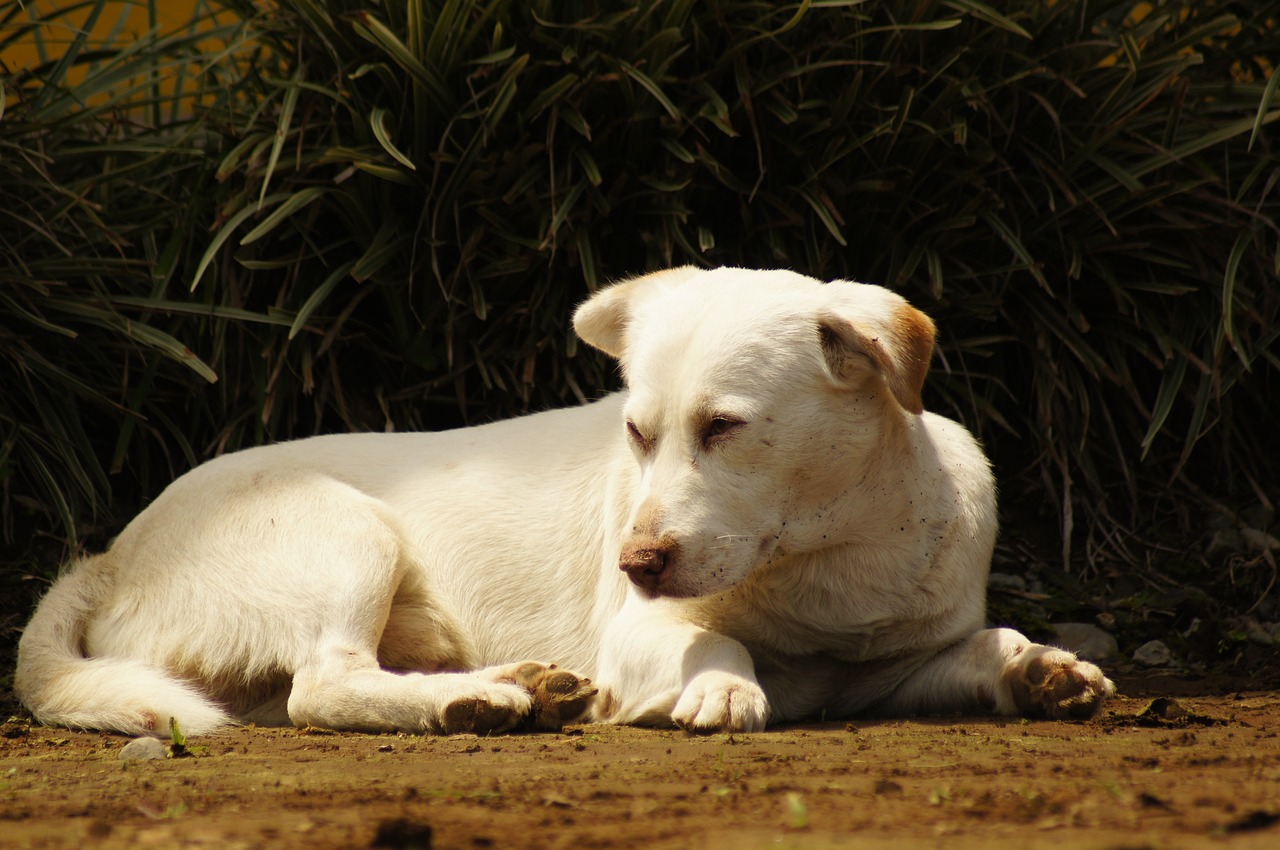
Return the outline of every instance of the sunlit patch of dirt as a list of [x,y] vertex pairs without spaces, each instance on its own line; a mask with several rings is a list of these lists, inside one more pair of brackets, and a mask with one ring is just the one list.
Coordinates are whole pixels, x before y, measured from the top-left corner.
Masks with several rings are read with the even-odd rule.
[[1117,848],[1280,847],[1280,697],[1273,692],[1150,695],[1116,699],[1094,721],[1060,722],[967,718],[837,722],[777,728],[761,734],[692,736],[679,732],[587,725],[547,734],[440,738],[248,728],[186,741],[187,757],[123,762],[121,737],[28,726],[21,721],[0,725],[0,846],[7,848],[263,847],[350,848],[809,848]]

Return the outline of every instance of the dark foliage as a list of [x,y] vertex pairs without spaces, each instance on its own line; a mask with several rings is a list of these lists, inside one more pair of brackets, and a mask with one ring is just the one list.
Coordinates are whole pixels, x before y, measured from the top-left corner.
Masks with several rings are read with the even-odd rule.
[[[331,430],[441,427],[594,397],[614,382],[611,364],[577,349],[566,321],[574,304],[608,279],[668,264],[775,266],[889,284],[936,317],[943,331],[929,400],[981,433],[1000,464],[1006,492],[1053,509],[1064,557],[1136,559],[1127,529],[1192,528],[1199,512],[1176,514],[1186,495],[1239,502],[1273,497],[1280,452],[1270,423],[1277,368],[1280,251],[1274,130],[1277,2],[1070,3],[897,0],[890,2],[576,2],[283,0],[274,6],[228,0],[216,22],[126,45],[79,45],[67,58],[6,77],[0,147],[7,202],[0,237],[8,263],[0,269],[0,451],[6,534],[26,523],[70,532],[93,516],[123,512],[193,461],[237,446]],[[38,30],[13,3],[0,7],[0,46]],[[171,89],[153,83],[160,68],[183,72]]]

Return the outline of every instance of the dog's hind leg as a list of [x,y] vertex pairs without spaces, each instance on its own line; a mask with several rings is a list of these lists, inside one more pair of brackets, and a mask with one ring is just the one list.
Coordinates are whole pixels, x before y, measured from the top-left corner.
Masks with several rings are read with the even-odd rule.
[[[109,554],[114,577],[86,617],[83,639],[71,648],[95,659],[127,659],[151,666],[237,719],[356,730],[433,732],[494,731],[531,723],[539,729],[568,713],[592,688],[574,676],[571,688],[563,676],[544,676],[532,684],[509,668],[460,673],[474,666],[474,654],[449,612],[427,586],[420,556],[398,525],[397,517],[381,501],[316,470],[257,466],[234,460],[209,464],[177,482],[123,532]],[[130,685],[143,709],[133,711],[163,724],[171,712],[195,728],[216,725],[170,707],[172,699],[151,706],[143,678]]]
[[555,729],[582,713],[595,690],[590,681],[541,663],[529,662],[466,672],[437,672],[468,669],[472,653],[460,629],[423,584],[411,547],[376,503],[350,506],[338,534],[330,535],[324,546],[328,564],[310,575],[305,619],[316,631],[294,673],[286,710],[294,725],[370,731],[406,731],[450,734],[499,732],[514,728]]
[[1063,650],[1033,643],[1015,630],[1003,629],[983,629],[932,657],[907,677],[889,697],[870,708],[872,713],[885,715],[954,713],[978,710],[1007,715],[1021,715],[1059,719],[1081,719],[1093,716],[1107,698],[1115,694],[1115,686],[1098,667]]
[[288,702],[288,714],[294,725],[365,731],[403,731],[445,734],[472,732],[482,734],[519,728],[531,730],[555,730],[583,714],[596,691],[590,680],[545,664],[529,662],[487,668],[471,672],[401,673],[381,669],[376,658],[356,641],[345,641],[341,632],[333,632],[316,646],[308,663],[295,672]]
[[344,641],[341,634],[330,634],[316,647],[308,663],[295,672],[288,702],[289,717],[295,725],[364,731],[405,731],[422,733],[495,732],[509,729],[521,723],[533,710],[532,694],[518,685],[498,682],[478,673],[395,673],[381,669],[372,654],[354,642]]
[[288,703],[288,714],[294,725],[365,731],[405,731],[443,734],[503,732],[517,727],[529,730],[556,730],[583,714],[596,690],[588,680],[546,664],[531,662],[493,667],[467,673],[399,673],[383,670],[368,653],[334,636],[316,648],[311,662],[295,673]]
[[295,725],[374,731],[396,730],[450,734],[499,732],[514,728],[555,729],[583,713],[595,691],[589,680],[535,661],[463,672],[472,666],[473,653],[462,631],[425,585],[412,548],[378,503],[360,500],[324,547],[332,568],[324,568],[307,580],[327,582],[328,588],[311,588],[306,616],[318,632],[295,670],[287,706],[289,718]]

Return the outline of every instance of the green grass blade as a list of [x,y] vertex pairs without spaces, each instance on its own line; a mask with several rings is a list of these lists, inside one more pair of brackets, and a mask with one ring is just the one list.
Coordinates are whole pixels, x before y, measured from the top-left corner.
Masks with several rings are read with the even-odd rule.
[[638,68],[623,60],[620,64],[623,74],[632,79],[649,93],[663,108],[672,119],[677,121],[682,120],[682,112],[655,81]]
[[976,0],[943,0],[943,5],[971,16],[1028,40],[1032,39],[1032,35],[1024,28],[1006,16],[1001,14],[991,7]]
[[[1236,281],[1240,263],[1248,249],[1252,246],[1254,234],[1250,231],[1239,235],[1236,239],[1228,258],[1224,273],[1222,292],[1222,333],[1229,345],[1244,359],[1237,343],[1233,317],[1234,313]],[[1243,362],[1247,369],[1249,363]]]
[[252,216],[293,196],[288,193],[279,193],[261,200],[257,206],[245,206],[236,213],[220,228],[204,251],[193,275],[189,290],[194,292],[212,261],[237,228]]
[[390,117],[390,110],[384,107],[375,107],[370,114],[369,120],[372,131],[377,141],[388,154],[407,168],[411,170],[416,170],[416,166],[410,158],[397,147],[394,143],[389,125]]
[[304,66],[298,65],[292,83],[286,86],[282,105],[267,165],[262,177],[262,182],[258,197],[259,210],[261,208],[273,175],[278,164],[284,144],[290,134],[290,127],[300,92],[298,84],[304,74]]
[[356,33],[385,52],[392,61],[409,73],[414,80],[422,84],[431,98],[435,108],[446,114],[452,110],[453,96],[436,73],[431,70],[415,57],[405,44],[381,21],[366,13],[358,13],[352,17],[352,27]]
[[1277,89],[1280,85],[1280,64],[1273,69],[1259,102],[1248,144],[1247,149],[1252,151],[1255,143],[1265,123],[1268,114],[1275,114],[1270,112],[1270,108],[1275,96]]
[[277,226],[291,217],[294,213],[324,197],[330,191],[322,187],[308,187],[294,193],[286,198],[259,224],[238,241],[240,246],[248,245],[271,233]]
[[1163,372],[1163,376],[1152,411],[1150,423],[1146,433],[1141,440],[1141,458],[1145,459],[1153,443],[1162,430],[1180,392],[1184,381],[1188,363],[1187,357],[1175,356],[1171,363],[1167,364]]
[[289,328],[288,337],[291,341],[303,329],[310,318],[319,307],[326,300],[341,281],[350,276],[356,261],[349,261],[336,268],[308,297],[298,311]]
[[1044,290],[1052,293],[1052,289],[1042,270],[1022,241],[1018,236],[1000,217],[993,213],[982,213],[981,217],[988,225],[1010,249],[1022,264],[1023,268],[1030,273]]

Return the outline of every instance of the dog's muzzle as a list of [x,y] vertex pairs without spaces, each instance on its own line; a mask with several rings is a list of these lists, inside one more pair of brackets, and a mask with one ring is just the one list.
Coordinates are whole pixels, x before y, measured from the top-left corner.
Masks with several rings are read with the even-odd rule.
[[619,558],[619,567],[633,584],[650,593],[658,593],[660,585],[670,576],[675,558],[674,547],[659,545],[645,545],[624,550]]

